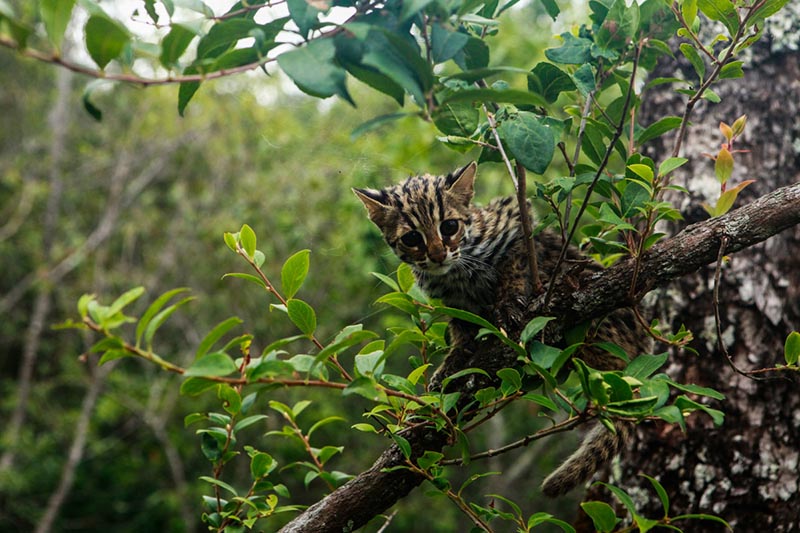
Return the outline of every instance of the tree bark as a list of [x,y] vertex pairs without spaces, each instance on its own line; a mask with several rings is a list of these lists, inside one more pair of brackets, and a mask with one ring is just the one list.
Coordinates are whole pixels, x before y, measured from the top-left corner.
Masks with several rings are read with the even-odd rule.
[[[637,475],[642,471],[660,480],[670,496],[670,516],[688,513],[713,513],[728,521],[736,532],[800,532],[798,465],[800,445],[800,399],[797,373],[771,373],[755,379],[738,374],[728,364],[716,334],[713,302],[714,268],[703,268],[663,288],[656,311],[675,329],[684,324],[695,333],[698,355],[682,352],[672,353],[668,372],[673,379],[713,387],[727,396],[725,400],[711,406],[725,411],[725,423],[717,428],[703,415],[690,417],[685,435],[679,428],[663,424],[644,424],[639,427],[636,441],[622,460],[616,481],[643,503],[646,517],[664,516],[648,482]],[[737,154],[732,184],[754,177],[759,179],[740,195],[739,204],[750,202],[755,194],[800,181],[800,55],[796,51],[796,34],[794,52],[787,53],[766,49],[756,50],[745,79],[714,86],[723,103],[700,107],[692,118],[693,124],[684,155],[692,160],[683,170],[684,184],[693,193],[681,208],[687,218],[702,216],[701,202],[710,200],[704,192],[716,187],[712,162],[697,156],[704,152],[715,153],[722,139],[717,129],[720,120],[729,124],[744,112],[748,115],[746,134],[736,148],[750,151]],[[800,228],[796,227],[735,255],[723,266],[719,292],[722,340],[735,365],[743,371],[771,367],[783,362],[783,345],[789,332],[800,329]],[[680,107],[679,95],[663,93],[645,113],[656,117]],[[693,532],[724,531],[721,525],[706,521],[675,523]],[[587,499],[604,496],[601,489],[591,488]],[[656,75],[673,75],[666,69]]]
[[[800,224],[800,183],[774,191],[746,206],[718,218],[692,225],[677,235],[654,246],[643,258],[636,292],[639,296],[676,278],[687,275],[716,260],[722,236],[728,237],[728,254],[754,245],[787,228]],[[404,464],[404,458],[397,446],[393,445],[378,458],[372,467],[309,508],[282,529],[283,533],[313,531],[317,533],[351,531],[363,525],[373,517],[384,511],[422,482],[422,477],[405,470],[384,471]],[[630,283],[634,266],[633,260],[626,260],[609,269],[585,276],[578,290],[564,282],[557,289],[548,316],[555,316],[562,327],[607,314],[610,310],[631,304]],[[440,376],[447,376],[465,368],[480,367],[492,376],[498,369],[514,365],[516,356],[496,340],[490,338],[464,347],[461,353],[450,355],[436,374]],[[509,302],[502,302],[497,307],[504,310],[501,326],[513,337],[518,337],[521,330],[530,319],[541,314],[542,298],[522,307],[514,295],[505,295]],[[418,427],[403,435],[412,443],[412,459],[422,454],[424,450],[442,450],[448,441],[443,434],[427,427]],[[456,386],[464,399],[488,384],[475,379],[459,381]],[[509,313],[505,303],[518,309]]]

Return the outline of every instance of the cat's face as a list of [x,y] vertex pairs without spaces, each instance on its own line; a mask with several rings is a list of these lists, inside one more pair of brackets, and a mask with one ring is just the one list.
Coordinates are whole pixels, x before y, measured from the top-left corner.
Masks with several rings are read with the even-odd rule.
[[461,253],[461,245],[469,229],[470,203],[474,192],[473,185],[477,166],[474,162],[448,176],[424,176],[412,177],[401,183],[381,190],[363,189],[353,189],[368,210],[369,218],[379,227],[386,241],[399,258],[419,271],[434,275],[446,274],[458,261]]

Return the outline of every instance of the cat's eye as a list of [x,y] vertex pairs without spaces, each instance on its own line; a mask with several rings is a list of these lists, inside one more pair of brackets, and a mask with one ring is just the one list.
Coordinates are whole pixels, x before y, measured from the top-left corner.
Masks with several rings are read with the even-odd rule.
[[440,231],[442,236],[450,236],[454,235],[458,232],[459,226],[459,221],[452,219],[443,221],[440,225]]
[[401,238],[401,240],[405,246],[410,247],[414,247],[418,246],[423,243],[423,238],[421,233],[415,230],[413,230],[404,234]]

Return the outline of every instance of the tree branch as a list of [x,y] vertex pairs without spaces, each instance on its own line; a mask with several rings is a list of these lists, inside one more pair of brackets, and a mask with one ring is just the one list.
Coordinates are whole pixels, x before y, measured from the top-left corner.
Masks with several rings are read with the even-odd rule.
[[[674,237],[660,242],[642,256],[640,272],[633,297],[640,298],[649,291],[716,261],[721,239],[727,237],[726,251],[733,253],[763,241],[785,229],[800,224],[800,182],[777,190],[724,216],[689,226]],[[309,508],[284,527],[280,533],[353,531],[393,505],[423,481],[423,477],[403,468],[388,472],[383,470],[405,464],[405,458],[395,445],[391,445],[378,459],[372,467]],[[630,281],[635,264],[635,259],[627,259],[610,268],[585,276],[578,290],[564,282],[558,285],[548,311],[551,316],[556,316],[563,327],[606,314],[614,310],[631,304]],[[483,342],[476,341],[457,354],[451,354],[440,370],[448,375],[467,367],[480,367],[492,374],[494,370],[514,364],[514,356],[504,357],[502,343],[489,339]],[[412,461],[427,450],[442,450],[447,442],[446,435],[427,426],[419,426],[404,435],[412,445]],[[517,337],[525,322],[543,309],[544,297],[540,296],[528,306],[508,331]],[[470,396],[483,385],[466,381],[451,384],[465,396]]]

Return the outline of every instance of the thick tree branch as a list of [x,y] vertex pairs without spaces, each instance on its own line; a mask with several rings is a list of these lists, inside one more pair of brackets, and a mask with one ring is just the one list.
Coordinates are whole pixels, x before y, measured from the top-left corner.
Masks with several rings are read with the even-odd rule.
[[[726,253],[734,253],[763,241],[771,236],[800,223],[800,182],[779,189],[723,216],[691,225],[673,237],[660,242],[643,255],[641,262],[641,268],[633,296],[638,299],[651,290],[716,261],[722,238],[727,237]],[[583,280],[580,289],[576,290],[565,284],[560,287],[547,312],[548,316],[555,316],[563,320],[563,325],[568,326],[595,317],[602,316],[615,309],[634,303],[628,294],[630,281],[634,266],[634,259],[627,259],[608,269],[593,273]],[[529,308],[532,317],[544,312],[543,302],[539,297]]]
[[[721,239],[727,237],[727,253],[733,253],[763,241],[785,229],[800,224],[800,182],[777,190],[724,216],[689,226],[677,235],[656,245],[643,256],[634,297],[639,298],[649,291],[716,261]],[[404,457],[393,444],[378,459],[372,467],[309,508],[282,529],[281,533],[353,531],[390,507],[424,480],[408,470],[382,471],[388,468],[404,464]],[[557,287],[547,314],[558,318],[561,325],[566,326],[606,314],[618,308],[630,305],[630,282],[635,262],[631,258],[608,269],[585,276],[578,291],[564,282]],[[501,343],[489,340],[468,347],[460,353],[449,357],[437,374],[449,375],[464,368],[481,367],[491,374],[499,368],[513,364],[515,357],[505,357]],[[412,457],[420,456],[425,450],[442,450],[447,443],[446,435],[426,427],[418,427],[404,434],[412,445]],[[544,312],[544,296],[529,304],[515,324],[504,324],[511,335],[517,335],[527,320]],[[456,385],[464,397],[472,394],[481,386],[467,380]]]

